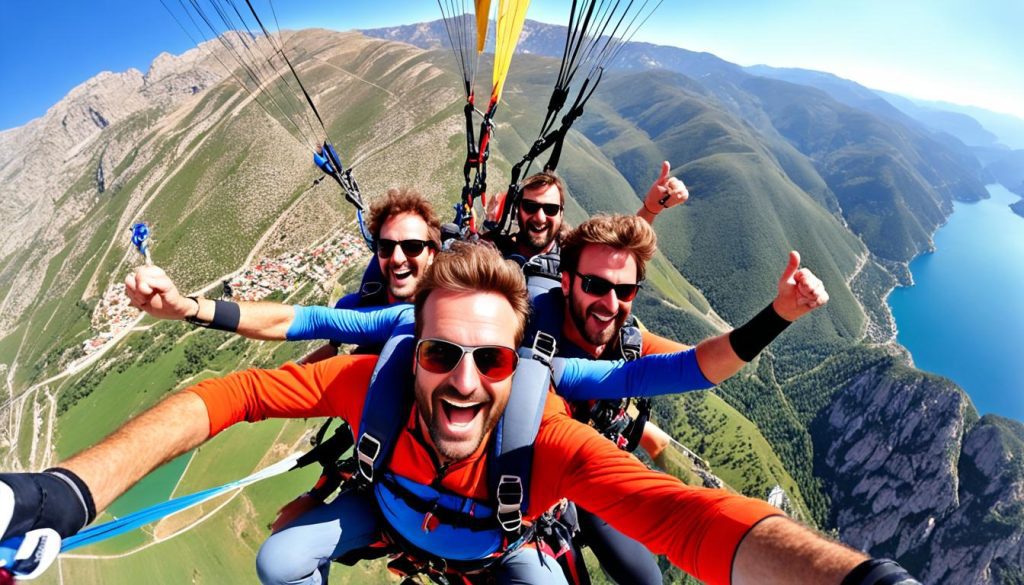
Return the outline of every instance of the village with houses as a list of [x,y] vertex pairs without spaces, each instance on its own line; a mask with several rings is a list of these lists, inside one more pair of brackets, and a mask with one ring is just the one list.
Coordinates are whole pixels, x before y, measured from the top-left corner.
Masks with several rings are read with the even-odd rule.
[[[305,250],[272,258],[260,258],[254,264],[223,280],[222,298],[240,301],[259,301],[276,292],[287,294],[294,291],[305,283],[310,282],[329,293],[340,272],[358,263],[364,263],[370,254],[361,238],[348,234],[342,234]],[[91,324],[94,335],[82,343],[82,348],[85,357],[97,352],[137,322],[141,311],[130,306],[123,282],[110,287],[100,299],[92,315]]]

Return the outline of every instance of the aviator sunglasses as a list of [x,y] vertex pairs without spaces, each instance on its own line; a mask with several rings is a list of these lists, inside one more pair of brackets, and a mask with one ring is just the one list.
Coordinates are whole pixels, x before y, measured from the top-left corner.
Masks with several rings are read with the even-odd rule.
[[548,216],[554,216],[561,212],[563,208],[560,204],[548,203],[544,204],[531,200],[522,199],[520,203],[520,208],[528,215],[534,215],[538,210],[543,209],[545,214]]
[[586,293],[594,296],[601,297],[605,296],[609,291],[614,289],[617,297],[619,301],[626,302],[632,301],[636,296],[641,287],[640,283],[632,284],[625,283],[621,284],[614,284],[607,280],[596,276],[577,273],[576,274],[581,280],[581,289]]
[[393,254],[396,246],[400,246],[406,257],[417,257],[423,252],[425,248],[434,248],[433,242],[416,239],[409,239],[398,241],[386,239],[379,239],[377,242],[377,253],[382,258],[390,258]]
[[501,381],[512,375],[516,368],[519,356],[513,348],[501,346],[485,346],[467,347],[449,341],[438,339],[424,339],[417,342],[416,350],[416,361],[418,366],[431,373],[438,374],[447,374],[456,368],[467,353],[472,354],[473,361],[481,376],[492,381]]

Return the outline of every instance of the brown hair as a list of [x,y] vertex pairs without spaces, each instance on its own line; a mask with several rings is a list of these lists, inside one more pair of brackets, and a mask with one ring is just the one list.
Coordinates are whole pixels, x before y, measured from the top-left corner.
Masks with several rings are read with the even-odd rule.
[[488,292],[500,294],[507,299],[516,315],[515,332],[516,347],[522,342],[529,311],[528,296],[523,272],[515,262],[504,259],[496,249],[489,245],[455,242],[449,250],[439,253],[418,283],[414,295],[415,332],[417,336],[421,335],[423,324],[423,310],[429,294],[436,289],[457,292]]
[[564,206],[565,200],[565,186],[563,180],[553,171],[543,171],[527,177],[521,184],[522,194],[529,190],[533,190],[547,187],[554,184],[558,189],[560,200],[560,205]]
[[379,239],[381,230],[388,218],[403,213],[411,213],[420,216],[428,226],[428,237],[435,245],[435,249],[440,248],[440,222],[429,201],[420,193],[416,190],[411,188],[393,188],[388,190],[384,198],[374,201],[371,206],[368,228],[375,241]]
[[637,274],[638,282],[645,278],[646,263],[651,260],[656,250],[657,238],[653,228],[643,219],[634,215],[598,215],[589,219],[571,231],[561,240],[560,267],[563,272],[574,273],[577,269],[583,248],[590,244],[603,244],[618,250],[626,250],[632,254],[637,264]]

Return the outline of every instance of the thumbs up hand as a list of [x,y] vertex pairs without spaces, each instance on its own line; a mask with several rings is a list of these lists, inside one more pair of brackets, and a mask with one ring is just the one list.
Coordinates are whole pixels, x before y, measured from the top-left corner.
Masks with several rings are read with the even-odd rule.
[[656,214],[663,210],[686,202],[689,196],[687,188],[680,179],[670,176],[671,165],[668,161],[664,161],[658,178],[652,185],[644,199],[644,206],[650,214]]
[[821,280],[817,277],[807,268],[800,268],[800,254],[793,250],[790,254],[788,264],[781,276],[778,283],[778,294],[773,303],[774,309],[780,316],[789,321],[795,321],[806,314],[828,302],[829,297]]

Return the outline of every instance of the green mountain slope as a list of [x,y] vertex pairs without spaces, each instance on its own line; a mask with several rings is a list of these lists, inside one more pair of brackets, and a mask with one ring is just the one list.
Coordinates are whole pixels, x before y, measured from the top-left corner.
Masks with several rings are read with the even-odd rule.
[[[885,418],[886,405],[867,400],[877,388],[910,387],[919,375],[893,345],[871,346],[867,340],[886,340],[884,296],[895,282],[889,270],[924,248],[955,198],[970,198],[977,180],[961,153],[908,128],[838,103],[819,91],[751,76],[709,55],[681,61],[680,67],[702,67],[706,79],[666,71],[610,72],[566,143],[559,170],[568,183],[567,219],[576,224],[595,212],[634,213],[662,160],[670,160],[691,191],[691,201],[657,219],[660,248],[635,310],[650,329],[690,344],[744,322],[770,302],[789,250],[796,249],[830,290],[829,306],[790,328],[756,362],[713,392],[658,399],[655,420],[701,457],[731,488],[759,498],[775,485],[784,487],[798,516],[851,542],[908,559],[917,568],[940,571],[920,541],[902,547],[869,531],[871,514],[850,490],[854,475],[871,473],[834,456],[844,437],[842,428],[825,425],[836,410],[856,405],[855,392],[864,392],[865,416],[882,422],[879,443],[910,459],[931,447],[899,438],[898,421]],[[90,444],[167,393],[212,376],[251,366],[272,367],[306,352],[311,346],[230,341],[225,334],[142,320],[87,367],[48,382],[81,358],[102,324],[93,320],[107,293],[140,259],[126,247],[126,227],[141,218],[153,223],[154,257],[186,291],[213,285],[260,258],[308,251],[332,233],[354,234],[353,213],[330,180],[321,183],[305,149],[222,74],[176,100],[160,99],[125,114],[104,112],[110,124],[76,143],[77,153],[62,168],[51,212],[0,258],[0,363],[7,365],[0,450],[12,467],[38,468]],[[459,85],[448,54],[346,33],[307,29],[289,38],[288,47],[346,162],[352,162],[367,201],[394,185],[414,185],[429,195],[445,218],[462,185],[463,131]],[[162,582],[232,582],[251,579],[252,559],[275,510],[309,485],[310,477],[293,474],[90,551],[62,562],[63,575],[78,582],[130,582],[159,564]],[[165,470],[170,480],[143,485],[118,504],[120,510],[170,494],[195,490],[242,475],[301,446],[315,420],[236,428]],[[499,114],[489,172],[490,191],[504,189],[511,166],[534,140],[557,64],[549,58],[519,55]],[[1010,550],[1019,499],[1010,493],[1021,475],[1011,466],[995,480],[989,464],[968,448],[963,461],[964,495],[978,498],[943,528],[943,542],[952,548],[988,540]],[[983,427],[1008,461],[1019,454],[1016,426],[983,419]],[[324,304],[329,293],[306,279],[271,299]],[[389,582],[380,565],[336,572],[332,582]],[[364,252],[336,276],[339,290],[355,286],[366,260]],[[700,481],[677,451],[665,468],[691,481]],[[201,65],[185,61],[175,70],[163,79],[192,81]],[[927,502],[917,511],[894,507],[892,523],[914,526]],[[957,428],[952,410],[937,410],[929,428]],[[981,517],[997,536],[956,528]],[[11,163],[1,170],[14,182],[34,171]],[[936,490],[949,494],[957,479],[949,473],[936,481]],[[991,569],[1013,577],[1011,552]],[[168,538],[222,504],[224,508],[179,535]],[[105,190],[97,190],[97,168],[103,165]],[[1000,506],[993,516],[978,511],[987,504]],[[998,486],[998,497],[983,497],[988,485]],[[85,107],[72,95],[64,109]],[[925,387],[955,394],[946,384]]]

